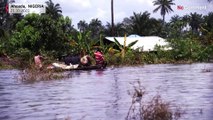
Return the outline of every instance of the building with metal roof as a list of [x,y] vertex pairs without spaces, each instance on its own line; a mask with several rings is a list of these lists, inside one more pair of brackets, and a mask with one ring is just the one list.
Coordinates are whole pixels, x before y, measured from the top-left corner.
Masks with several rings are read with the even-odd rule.
[[[169,43],[164,39],[160,37],[156,36],[141,36],[133,34],[134,35],[131,35],[127,37],[126,38],[126,45],[127,45],[134,41],[138,40],[138,42],[130,48],[134,49],[139,49],[139,51],[154,51],[155,49],[155,45],[164,47],[164,50],[168,50],[172,48],[169,47]],[[124,45],[124,37],[105,37],[105,39],[103,40],[107,41],[107,40],[111,42],[115,42],[115,40],[113,39],[115,39],[122,45]]]

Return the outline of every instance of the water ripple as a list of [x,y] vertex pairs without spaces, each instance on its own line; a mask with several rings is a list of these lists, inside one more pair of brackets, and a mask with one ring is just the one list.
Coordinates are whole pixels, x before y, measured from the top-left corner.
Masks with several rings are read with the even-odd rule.
[[[14,70],[0,70],[0,120],[46,120],[71,118],[72,119],[79,119],[83,118],[87,120],[124,120],[131,102],[131,97],[127,93],[128,90],[132,90],[132,85],[129,83],[140,81],[150,96],[160,93],[164,99],[181,106],[188,112],[182,119],[193,120],[197,119],[208,120],[212,120],[213,116],[213,93],[213,64],[207,63],[199,63],[195,64],[176,64],[150,65],[131,67],[108,68],[108,69],[101,71],[71,71],[67,72],[71,77],[65,80],[36,82],[31,84],[22,83],[16,79],[20,71]],[[209,69],[206,72],[205,69]]]

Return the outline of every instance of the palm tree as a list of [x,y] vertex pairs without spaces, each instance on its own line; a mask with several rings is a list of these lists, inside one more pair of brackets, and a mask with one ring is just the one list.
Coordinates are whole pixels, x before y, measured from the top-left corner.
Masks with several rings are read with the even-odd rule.
[[[114,25],[114,32],[115,30],[113,37],[114,35],[114,37],[117,36],[124,36],[124,35],[126,32],[125,28],[122,26],[124,26],[123,23],[118,23]],[[110,36],[112,36],[111,34],[112,26],[108,21],[107,24],[105,26],[105,35]]]
[[156,19],[152,18],[150,18],[150,13],[146,11],[142,13],[133,13],[134,15],[130,17],[132,22],[131,26],[132,24],[132,27],[133,33],[144,36],[145,35],[151,35],[157,30],[153,30],[158,27],[158,25],[157,27],[158,21]]
[[77,23],[78,28],[80,31],[81,32],[85,32],[88,28],[88,22],[87,24],[85,20],[80,20],[78,24]]
[[61,4],[56,3],[58,4],[55,4],[51,1],[53,0],[50,0],[45,2],[47,6],[46,9],[46,14],[50,15],[51,18],[56,19],[57,19],[61,16],[63,15],[61,15],[62,11],[60,5]]
[[168,23],[169,31],[168,30],[170,37],[177,38],[182,36],[183,35],[183,31],[184,29],[182,28],[186,27],[186,23],[183,21],[183,17],[181,17],[178,15],[174,15],[173,17],[172,15],[170,22]]
[[160,11],[160,13],[163,18],[163,24],[165,21],[165,14],[171,12],[172,11],[173,13],[173,8],[172,10],[171,5],[175,5],[176,4],[172,2],[175,0],[156,0],[152,2],[155,3],[153,4],[159,6],[153,10],[154,13],[158,11],[159,9]]
[[92,19],[89,24],[89,28],[88,28],[91,32],[91,36],[92,38],[97,40],[98,38],[99,40],[99,35],[103,32],[104,28],[104,26],[103,26],[101,21],[97,18],[96,19]]
[[[209,13],[207,14],[209,15],[205,15],[204,18],[204,23],[206,24],[205,27],[208,31],[213,31],[213,22],[212,24],[213,18],[213,12],[211,12]],[[212,33],[212,35],[213,35],[213,34]]]
[[202,14],[197,14],[196,12],[194,13],[190,13],[190,17],[189,15],[190,19],[189,24],[191,28],[192,32],[198,34],[199,33],[199,29],[200,25],[203,21],[203,17]]
[[135,15],[131,16],[131,19],[133,23],[132,26],[133,24],[132,28],[133,26],[133,32],[139,35],[144,35],[144,31],[142,31],[146,28],[144,26],[147,21],[148,21],[150,15],[147,11],[142,14],[143,13],[134,13],[136,12],[132,13]]
[[132,28],[133,24],[132,19],[128,17],[124,18],[122,22],[123,26],[122,26],[125,31],[126,34],[129,35],[133,33],[133,26]]
[[111,32],[113,33],[111,33],[113,37],[114,35],[114,15],[113,4],[113,0],[111,0],[111,18],[112,30]]

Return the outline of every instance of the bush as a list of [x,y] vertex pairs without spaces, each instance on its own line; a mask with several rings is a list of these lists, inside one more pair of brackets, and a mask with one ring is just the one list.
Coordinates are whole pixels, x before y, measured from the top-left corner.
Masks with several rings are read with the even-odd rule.
[[15,51],[17,52],[14,53],[17,53],[13,55],[16,57],[21,58],[22,61],[28,61],[32,59],[33,58],[33,54],[32,53],[29,49],[25,48],[21,48]]
[[139,81],[136,83],[138,83],[136,87],[136,85],[133,85],[133,89],[134,87],[132,94],[130,91],[129,93],[132,97],[132,103],[127,114],[126,119],[126,120],[130,120],[134,119],[139,120],[171,120],[175,119],[176,120],[180,118],[183,113],[183,111],[179,108],[178,107],[172,108],[171,104],[170,103],[163,100],[160,95],[158,95],[154,96],[151,100],[147,101],[145,101],[146,94],[145,89],[143,86],[142,87]]
[[184,60],[188,61],[186,60],[199,61],[204,61],[208,60],[212,51],[211,46],[203,46],[199,41],[191,39],[187,38],[189,39],[179,39],[181,40],[174,39],[170,40],[170,44],[172,47],[172,51],[171,49],[172,53],[171,54],[173,55],[173,59],[180,61],[178,60]]
[[10,47],[8,47],[11,53],[15,53],[14,51],[18,49],[27,49],[33,53],[40,51],[54,51],[52,56],[57,56],[68,52],[70,48],[70,47],[69,43],[71,38],[67,31],[68,27],[64,27],[71,24],[71,20],[68,18],[61,17],[57,20],[51,19],[52,18],[47,15],[29,14],[28,13],[21,21],[17,23],[16,28],[10,40],[9,39],[10,45]]

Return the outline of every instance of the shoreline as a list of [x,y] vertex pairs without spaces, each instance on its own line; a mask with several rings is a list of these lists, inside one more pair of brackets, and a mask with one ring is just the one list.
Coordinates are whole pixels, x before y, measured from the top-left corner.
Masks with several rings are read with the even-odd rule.
[[[213,63],[213,61],[210,60],[210,61],[199,62],[190,60],[181,60],[179,61],[170,61],[164,62],[148,63],[144,63],[146,62],[139,64],[110,64],[106,67],[128,67],[132,66],[133,67],[137,66],[150,65],[165,64],[187,64],[202,63]],[[14,69],[21,70],[29,68],[30,67],[26,67],[28,66],[32,66],[32,63],[27,63],[27,65],[25,64],[24,68],[22,65],[19,64],[22,64],[22,62],[17,60],[13,61],[9,60],[10,61],[5,61],[0,58],[0,70],[7,70]],[[24,63],[26,63],[26,62],[27,61],[23,62]],[[46,66],[45,64],[44,66]]]

